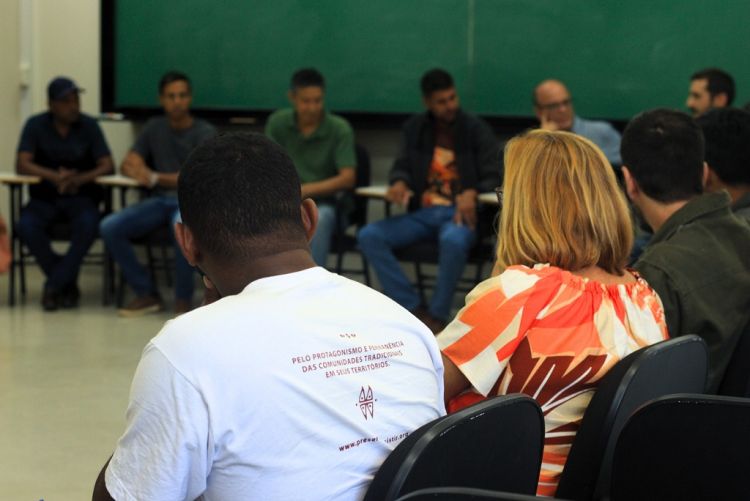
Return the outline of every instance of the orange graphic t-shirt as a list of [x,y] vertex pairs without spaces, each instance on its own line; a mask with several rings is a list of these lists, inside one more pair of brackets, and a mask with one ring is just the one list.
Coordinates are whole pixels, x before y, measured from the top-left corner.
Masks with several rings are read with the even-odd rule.
[[435,145],[432,160],[428,171],[426,188],[422,195],[421,207],[439,206],[449,206],[454,204],[455,195],[460,192],[459,179],[454,148],[454,139],[449,125],[436,124]]
[[454,412],[489,396],[516,393],[528,394],[540,403],[545,419],[545,442],[538,494],[553,497],[566,459],[585,410],[599,381],[614,364],[631,352],[668,338],[662,303],[655,292],[636,274],[637,280],[631,284],[606,285],[576,276],[559,268],[546,265],[508,267],[504,272],[481,283],[467,296],[466,303],[455,318],[437,338],[440,349],[465,375],[473,387],[450,402],[448,412]]

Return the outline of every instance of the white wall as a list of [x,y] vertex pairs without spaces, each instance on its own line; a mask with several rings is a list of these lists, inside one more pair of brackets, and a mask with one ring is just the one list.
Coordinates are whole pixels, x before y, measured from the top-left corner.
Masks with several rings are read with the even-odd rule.
[[[100,91],[99,84],[100,62],[99,24],[100,0],[0,0],[0,172],[14,171],[15,167],[15,151],[23,122],[30,114],[46,110],[46,87],[49,80],[59,75],[69,75],[87,91],[82,96],[82,109],[91,115],[98,116]],[[116,162],[120,162],[135,137],[131,123],[102,123],[103,128]],[[8,217],[8,189],[0,189],[0,213]],[[22,80],[21,61],[31,64]],[[22,88],[22,83],[27,84],[27,89]]]
[[[32,4],[31,38],[33,47],[31,65],[32,69],[31,108],[34,113],[45,110],[47,106],[46,97],[46,87],[49,81],[56,76],[63,75],[73,78],[86,92],[81,95],[82,110],[86,113],[96,116],[100,111],[100,0],[20,0]],[[117,165],[118,166],[134,139],[133,125],[127,122],[103,122],[101,124]],[[0,0],[4,2],[10,2],[19,0]]]
[[[0,172],[13,171],[15,167],[15,152],[22,124],[29,114],[43,111],[47,108],[46,87],[50,79],[60,75],[70,76],[87,91],[81,97],[83,111],[94,116],[99,114],[100,37],[99,32],[100,0],[0,0]],[[102,122],[102,128],[118,165],[134,139],[134,126],[128,122]],[[0,189],[0,214],[8,216],[8,189]],[[29,62],[30,66],[23,82],[29,85],[27,91],[22,88],[21,61]]]
[[18,138],[16,133],[20,124],[20,109],[19,105],[20,93],[19,51],[19,5],[18,0],[0,0],[0,156],[2,163],[0,167],[0,171],[12,170],[15,146]]
[[[14,169],[15,151],[20,123],[20,107],[19,102],[20,94],[19,49],[19,0],[0,0],[0,171],[10,171]],[[0,189],[0,214],[8,218],[8,189]]]
[[91,114],[97,114],[99,110],[99,34],[97,28],[99,24],[99,0],[31,0],[33,13],[32,33],[33,43],[33,58],[32,62],[34,79],[32,86],[33,112],[43,111],[47,108],[46,89],[47,83],[53,78],[60,75],[70,76],[87,91],[81,97],[82,109]]
[[[19,108],[27,109],[29,114],[46,110],[46,86],[52,78],[63,74],[72,78],[87,91],[81,97],[82,111],[95,116],[100,113],[100,0],[0,0],[0,132],[0,155],[4,161],[0,171],[13,169],[13,161],[21,123],[27,117],[20,114]],[[359,131],[357,140],[367,146],[372,155],[374,182],[382,182],[396,149],[397,131]],[[118,167],[136,137],[133,123],[104,121],[101,125]],[[29,41],[30,85],[25,107],[21,106],[19,64],[21,60],[19,38]],[[21,26],[21,15],[29,16],[26,31]],[[0,198],[0,211],[6,211],[7,203]],[[6,196],[4,190],[0,190],[0,197]]]

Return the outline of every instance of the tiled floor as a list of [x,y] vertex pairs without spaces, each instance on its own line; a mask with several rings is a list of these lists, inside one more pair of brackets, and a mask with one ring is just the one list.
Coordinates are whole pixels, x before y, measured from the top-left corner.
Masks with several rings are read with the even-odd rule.
[[[166,313],[134,319],[118,318],[114,307],[101,306],[101,267],[84,267],[81,276],[82,301],[79,309],[44,313],[39,305],[42,275],[34,265],[28,269],[28,294],[25,301],[11,308],[7,305],[8,276],[0,276],[0,500],[60,501],[90,499],[93,482],[124,428],[124,416],[131,378],[144,346],[172,315]],[[463,294],[455,294],[455,309],[463,304]],[[163,290],[162,296],[169,299],[171,291]]]
[[90,500],[93,483],[101,467],[111,453],[124,424],[124,415],[130,381],[141,352],[146,342],[157,333],[170,314],[155,315],[136,319],[117,318],[114,308],[101,306],[99,268],[85,269],[80,280],[83,296],[80,309],[44,313],[39,306],[41,275],[33,266],[29,272],[29,291],[25,302],[12,308],[7,307],[7,275],[0,279],[0,422],[0,500]]

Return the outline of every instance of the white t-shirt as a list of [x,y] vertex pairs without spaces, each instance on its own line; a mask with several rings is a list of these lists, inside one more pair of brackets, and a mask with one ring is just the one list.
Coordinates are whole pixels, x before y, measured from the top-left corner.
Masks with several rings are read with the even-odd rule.
[[132,383],[126,430],[106,471],[106,487],[116,500],[192,500],[203,495],[205,500],[361,499],[375,472],[391,450],[410,432],[445,413],[443,401],[443,367],[437,344],[431,332],[407,311],[378,292],[318,267],[303,271],[256,280],[239,293],[170,321],[146,347]]

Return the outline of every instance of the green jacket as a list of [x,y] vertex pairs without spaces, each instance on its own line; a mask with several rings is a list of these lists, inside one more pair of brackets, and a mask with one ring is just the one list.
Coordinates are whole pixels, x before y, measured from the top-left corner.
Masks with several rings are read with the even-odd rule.
[[656,291],[663,302],[670,337],[675,337],[688,334],[698,334],[706,341],[709,351],[709,367],[708,390],[713,392],[717,389],[741,333],[750,322],[750,225],[732,214],[729,208],[729,195],[725,192],[701,195],[692,200],[671,216],[654,235],[649,245],[634,266]]
[[750,193],[747,193],[733,204],[731,208],[735,215],[743,217],[749,221],[750,221]]

